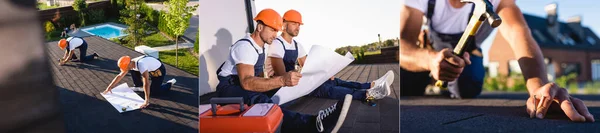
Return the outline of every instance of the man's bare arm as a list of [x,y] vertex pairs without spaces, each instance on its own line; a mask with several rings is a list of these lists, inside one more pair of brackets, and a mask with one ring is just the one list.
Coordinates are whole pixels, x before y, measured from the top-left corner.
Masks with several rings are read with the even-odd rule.
[[242,87],[246,90],[256,92],[263,92],[270,91],[270,90],[284,86],[284,81],[282,76],[275,76],[272,78],[267,78],[255,77],[254,74],[254,66],[245,64],[238,64],[236,65],[239,78]]
[[543,55],[537,43],[533,38],[531,34],[530,30],[522,14],[522,13],[513,0],[502,0],[498,7],[497,11],[503,22],[499,27],[499,31],[501,35],[505,38],[511,47],[514,52],[515,56],[518,60],[521,70],[522,68],[523,75],[526,81],[527,88],[530,93],[536,89],[541,87],[545,84],[549,82],[547,78],[544,60],[543,59]]
[[285,65],[282,58],[274,57],[268,57],[270,58],[272,67],[274,72],[274,76],[281,76],[285,74],[286,73],[285,69]]
[[424,49],[420,49],[417,44],[419,34],[421,30],[423,18],[423,13],[411,7],[405,6],[401,6],[400,23],[400,66],[404,69],[411,71],[428,71],[428,64],[430,57],[434,52],[433,50]]

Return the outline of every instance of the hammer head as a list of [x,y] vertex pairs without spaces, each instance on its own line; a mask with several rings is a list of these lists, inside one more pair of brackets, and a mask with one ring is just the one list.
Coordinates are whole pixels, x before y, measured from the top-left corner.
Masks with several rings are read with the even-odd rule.
[[493,11],[493,5],[487,0],[461,0],[461,2],[468,2],[476,4],[474,5],[475,7],[473,13],[474,16],[477,15],[481,16],[480,21],[483,21],[483,19],[487,19],[490,25],[494,28],[499,26],[502,22],[501,18]]

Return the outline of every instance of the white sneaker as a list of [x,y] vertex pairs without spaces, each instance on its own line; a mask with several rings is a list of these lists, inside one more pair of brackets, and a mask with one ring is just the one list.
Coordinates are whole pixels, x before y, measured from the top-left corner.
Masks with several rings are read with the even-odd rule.
[[144,89],[141,87],[130,87],[133,91],[142,92],[144,92]]
[[391,85],[393,83],[394,79],[394,74],[392,70],[389,70],[388,72],[378,79],[373,81],[374,83],[375,81],[375,85],[382,84],[381,82],[385,82],[389,85]]
[[176,79],[172,78],[174,79],[172,79],[166,82],[168,83],[175,84],[176,83]]
[[376,100],[382,99],[391,94],[391,92],[390,85],[385,82],[381,82],[378,84],[374,84],[376,85],[367,90],[367,99],[372,98]]

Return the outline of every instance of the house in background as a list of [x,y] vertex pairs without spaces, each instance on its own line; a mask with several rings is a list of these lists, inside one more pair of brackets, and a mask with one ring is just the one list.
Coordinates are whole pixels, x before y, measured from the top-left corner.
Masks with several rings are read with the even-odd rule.
[[[577,16],[571,17],[565,22],[558,21],[557,4],[550,4],[545,7],[547,13],[547,17],[540,17],[527,14],[523,14],[531,31],[531,34],[539,46],[545,58],[546,68],[548,72],[548,78],[552,80],[557,77],[574,73],[578,75],[577,80],[580,81],[600,80],[600,38],[590,29],[581,25],[582,16]],[[494,77],[500,74],[505,75],[512,73],[521,73],[518,63],[510,46],[505,38],[504,39],[501,34],[497,34],[489,51],[489,62],[488,69],[490,77]]]

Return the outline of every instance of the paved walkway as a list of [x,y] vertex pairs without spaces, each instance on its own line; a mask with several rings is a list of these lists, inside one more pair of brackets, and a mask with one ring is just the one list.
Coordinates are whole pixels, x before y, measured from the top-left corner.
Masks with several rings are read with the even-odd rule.
[[570,132],[568,133],[580,132],[587,133],[596,132],[600,132],[600,95],[575,95],[573,96],[582,99],[596,119],[595,123],[579,123],[571,122],[564,114],[558,115],[563,112],[557,112],[553,115],[548,115],[546,119],[531,119],[525,111],[525,101],[528,96],[526,93],[503,93],[485,92],[476,99],[465,99],[461,100],[444,98],[439,96],[405,97],[400,98],[400,120],[402,132],[417,132],[421,133],[438,132],[455,132],[459,133],[470,132],[502,132],[511,133],[522,132],[559,133]]
[[[162,133],[166,132],[181,133],[198,133],[198,77],[166,64],[167,75],[166,80],[174,78],[178,81],[173,87],[171,92],[167,96],[161,97],[153,97],[150,106],[144,109],[127,112],[121,114],[108,103],[100,94],[119,72],[116,62],[120,56],[127,55],[134,57],[140,56],[141,54],[100,37],[92,36],[83,38],[88,42],[88,54],[97,53],[103,58],[84,64],[71,62],[63,66],[58,66],[57,61],[65,52],[59,49],[56,42],[46,42],[48,55],[48,59],[50,63],[54,81],[59,89],[59,97],[67,133],[94,133],[98,132],[107,133],[131,133],[135,132],[152,133]],[[133,85],[131,78],[128,74],[121,82]],[[137,94],[143,97],[143,92]],[[76,53],[78,56],[78,49]]]
[[[175,50],[176,48],[175,44],[171,45],[157,47],[153,47],[153,48],[159,50],[157,51],[162,51]],[[188,48],[193,48],[193,45],[195,44],[189,43],[180,43],[178,47],[179,49]]]

